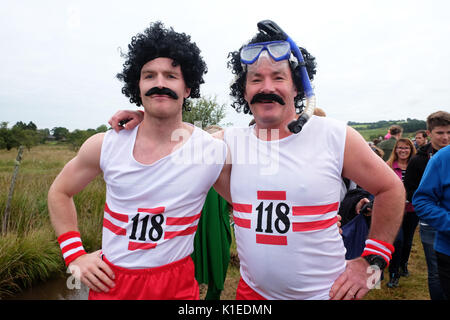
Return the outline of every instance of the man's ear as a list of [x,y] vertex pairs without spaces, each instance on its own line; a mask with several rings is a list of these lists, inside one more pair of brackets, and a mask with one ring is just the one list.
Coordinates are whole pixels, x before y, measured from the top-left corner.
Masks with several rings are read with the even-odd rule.
[[185,99],[188,98],[191,92],[191,88],[188,88],[186,87],[184,96],[183,96]]

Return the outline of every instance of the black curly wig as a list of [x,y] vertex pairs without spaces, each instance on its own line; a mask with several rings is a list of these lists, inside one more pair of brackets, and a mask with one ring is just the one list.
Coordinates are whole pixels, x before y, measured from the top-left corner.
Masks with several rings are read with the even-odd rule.
[[[122,73],[117,74],[117,78],[125,83],[121,91],[130,101],[138,106],[142,106],[142,101],[140,97],[139,82],[142,67],[148,62],[159,57],[171,58],[174,62],[174,66],[180,65],[180,66],[186,86],[191,89],[189,97],[196,98],[200,98],[200,84],[204,83],[203,75],[207,72],[207,66],[200,54],[200,50],[194,42],[191,42],[190,36],[183,33],[177,33],[171,28],[166,30],[162,22],[158,21],[153,23],[142,33],[132,37],[131,42],[128,46],[128,54],[122,54],[126,59],[124,64]],[[186,107],[186,100],[182,105]]]
[[[229,59],[227,65],[228,67],[236,77],[230,87],[231,90],[230,95],[233,99],[232,106],[237,112],[241,112],[242,108],[245,114],[252,114],[249,106],[247,102],[244,98],[247,71],[242,66],[240,58],[240,50],[246,45],[255,43],[279,40],[284,40],[283,38],[275,36],[270,36],[262,32],[260,32],[246,44],[237,51],[231,52],[227,55]],[[297,69],[301,67],[294,62],[289,61],[292,77],[299,94],[294,99],[295,108],[301,111],[303,108],[303,101],[305,97],[301,76]],[[310,80],[312,81],[316,72],[316,64],[315,59],[306,49],[299,47],[305,63]]]

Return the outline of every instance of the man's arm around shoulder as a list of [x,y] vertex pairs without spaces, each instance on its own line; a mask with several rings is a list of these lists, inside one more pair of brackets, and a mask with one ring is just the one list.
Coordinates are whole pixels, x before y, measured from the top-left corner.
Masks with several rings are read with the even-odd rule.
[[[217,180],[216,181],[213,186],[217,193],[223,197],[228,203],[232,203],[230,191],[230,185],[231,163],[231,157],[230,150],[227,144],[227,152],[226,161]],[[224,141],[224,130],[223,130],[214,133],[211,135],[215,138]]]

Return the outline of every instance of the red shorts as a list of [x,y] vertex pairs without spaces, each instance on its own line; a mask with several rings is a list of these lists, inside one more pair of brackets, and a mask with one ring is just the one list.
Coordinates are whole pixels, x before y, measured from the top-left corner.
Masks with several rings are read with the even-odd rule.
[[103,256],[103,259],[113,271],[115,276],[114,282],[116,287],[110,288],[109,292],[96,292],[90,289],[89,296],[89,300],[199,300],[199,287],[195,277],[195,273],[194,264],[190,256],[163,266],[145,269],[128,269],[116,266],[111,263]]
[[263,297],[248,286],[246,282],[241,277],[237,288],[236,296],[236,300],[267,300],[267,299]]

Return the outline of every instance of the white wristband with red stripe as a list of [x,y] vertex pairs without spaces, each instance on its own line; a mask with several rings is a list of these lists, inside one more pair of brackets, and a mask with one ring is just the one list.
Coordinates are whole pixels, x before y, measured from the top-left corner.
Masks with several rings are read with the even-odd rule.
[[60,235],[57,240],[59,242],[66,265],[67,266],[73,261],[80,256],[86,254],[81,241],[81,237],[79,232],[75,231],[70,231]]
[[373,239],[369,239],[365,241],[366,245],[363,252],[361,256],[363,257],[369,255],[379,255],[383,257],[387,264],[388,266],[390,261],[395,250],[394,246],[386,242],[379,240]]

